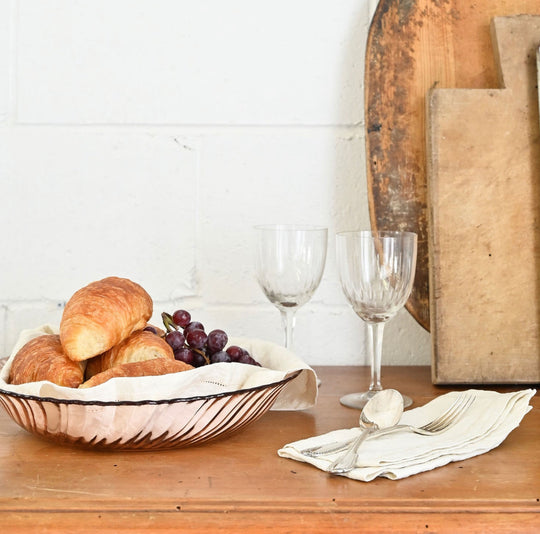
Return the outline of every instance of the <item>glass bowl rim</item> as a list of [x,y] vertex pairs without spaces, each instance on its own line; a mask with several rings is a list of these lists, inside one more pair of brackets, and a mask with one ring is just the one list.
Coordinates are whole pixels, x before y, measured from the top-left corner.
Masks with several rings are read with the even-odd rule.
[[239,394],[244,394],[274,388],[278,386],[286,384],[297,377],[301,373],[301,369],[292,372],[282,379],[275,382],[260,385],[252,387],[206,395],[187,397],[177,397],[170,399],[159,399],[153,400],[149,399],[133,400],[112,401],[96,400],[70,399],[61,399],[53,397],[47,397],[10,391],[0,388],[0,395],[4,395],[27,400],[41,402],[47,402],[57,404],[91,406],[137,406],[148,405],[152,406],[156,405],[186,403],[216,399]]

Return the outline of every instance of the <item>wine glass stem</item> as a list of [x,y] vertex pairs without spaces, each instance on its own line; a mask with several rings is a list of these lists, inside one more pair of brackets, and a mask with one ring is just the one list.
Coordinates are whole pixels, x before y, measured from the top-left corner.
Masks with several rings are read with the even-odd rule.
[[368,390],[374,392],[382,390],[381,377],[381,369],[382,347],[383,335],[385,323],[383,322],[367,322],[367,342],[371,368],[371,382]]
[[293,343],[293,334],[295,323],[295,314],[296,310],[292,308],[289,308],[285,310],[280,310],[285,330],[285,347],[291,350]]

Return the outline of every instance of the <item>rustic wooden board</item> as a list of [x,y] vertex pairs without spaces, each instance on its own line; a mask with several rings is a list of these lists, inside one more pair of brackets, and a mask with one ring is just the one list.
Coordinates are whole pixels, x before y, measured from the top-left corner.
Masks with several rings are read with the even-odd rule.
[[435,383],[530,383],[540,381],[540,131],[536,61],[536,54],[540,40],[540,16],[523,16],[494,18],[492,28],[500,65],[500,89],[434,89],[430,92],[428,112],[428,198],[430,221],[430,299],[433,348],[432,378]]
[[425,96],[430,87],[455,88],[498,88],[498,80],[489,27],[492,17],[525,13],[540,14],[540,0],[390,0],[380,0],[370,27],[366,55],[365,88],[367,176],[371,224],[376,229],[405,229],[417,232],[419,239],[418,263],[414,289],[407,305],[408,310],[425,329],[430,330],[429,303],[428,227],[426,185],[425,122]]

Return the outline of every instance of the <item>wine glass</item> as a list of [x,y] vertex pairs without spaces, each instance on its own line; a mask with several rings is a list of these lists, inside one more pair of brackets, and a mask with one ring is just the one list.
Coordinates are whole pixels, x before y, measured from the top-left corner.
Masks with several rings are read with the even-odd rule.
[[296,311],[310,299],[320,283],[323,273],[326,259],[328,230],[324,227],[305,225],[287,225],[279,224],[255,226],[257,233],[256,258],[256,274],[258,282],[269,301],[277,307],[281,314],[285,329],[285,348],[292,348],[295,319]]
[[[339,400],[345,406],[361,409],[369,399],[382,389],[380,377],[383,334],[385,323],[395,315],[405,304],[412,290],[416,265],[417,247],[417,235],[411,232],[385,231],[373,232],[367,231],[337,233],[336,239],[338,268],[343,292],[356,313],[367,325],[367,344],[371,368],[371,382],[368,391],[346,395]],[[404,406],[410,406],[413,400],[403,395]]]

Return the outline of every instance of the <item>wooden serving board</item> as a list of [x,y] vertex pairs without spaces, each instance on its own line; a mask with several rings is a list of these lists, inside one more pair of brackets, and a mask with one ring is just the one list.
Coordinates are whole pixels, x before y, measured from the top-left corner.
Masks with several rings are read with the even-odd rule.
[[436,383],[531,383],[540,381],[540,129],[538,95],[537,52],[540,41],[540,16],[523,15],[493,19],[492,30],[500,67],[500,89],[434,89],[430,92],[428,115],[428,200],[430,220],[430,299],[433,348],[432,379]]
[[428,248],[428,227],[426,181],[426,164],[425,105],[427,92],[431,87],[484,89],[499,87],[497,71],[490,34],[490,22],[493,17],[521,14],[540,14],[540,0],[384,0],[380,0],[371,24],[367,43],[365,75],[365,101],[367,177],[371,224],[374,229],[403,229],[417,232],[419,240],[418,262],[414,289],[407,305],[408,310],[423,327],[430,331]]

